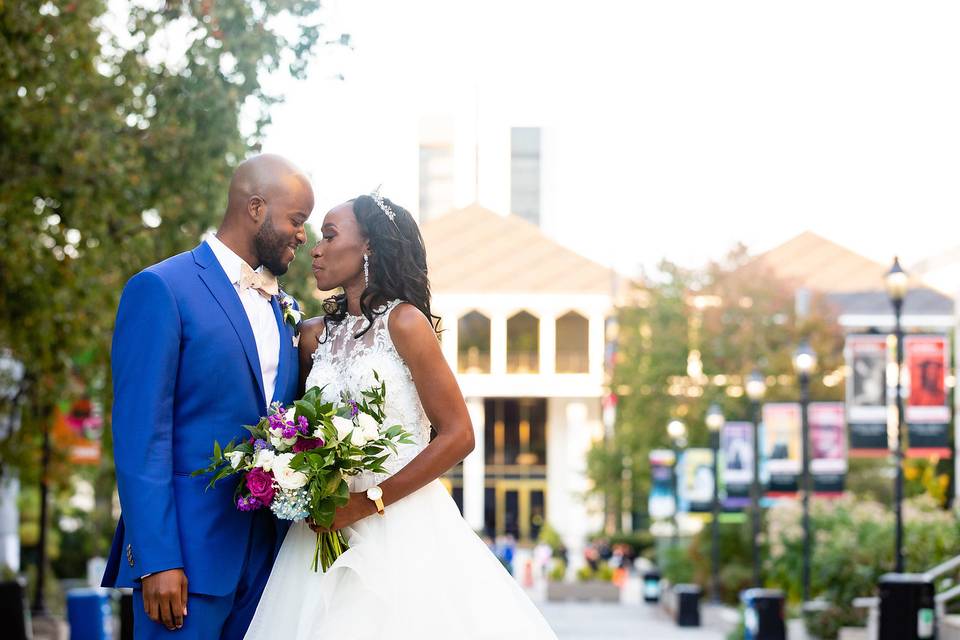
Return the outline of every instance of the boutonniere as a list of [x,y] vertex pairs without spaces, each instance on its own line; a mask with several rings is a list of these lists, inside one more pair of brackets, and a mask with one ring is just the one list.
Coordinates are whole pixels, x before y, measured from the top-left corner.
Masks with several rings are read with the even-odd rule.
[[303,314],[300,310],[296,309],[294,298],[281,289],[279,292],[279,303],[281,308],[284,321],[290,324],[293,328],[294,332],[293,341],[296,347],[299,339],[299,327],[302,320]]

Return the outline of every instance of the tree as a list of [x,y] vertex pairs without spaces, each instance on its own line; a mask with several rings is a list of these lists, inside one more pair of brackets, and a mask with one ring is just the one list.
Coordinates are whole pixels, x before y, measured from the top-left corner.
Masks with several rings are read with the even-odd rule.
[[[202,233],[215,225],[224,208],[228,181],[234,167],[259,145],[271,105],[279,99],[263,90],[261,77],[285,66],[294,77],[302,77],[322,27],[313,17],[320,0],[276,0],[270,3],[241,0],[170,0],[158,7],[130,3],[126,26],[111,30],[105,1],[47,2],[0,1],[0,274],[0,345],[26,366],[23,428],[0,446],[3,468],[18,467],[26,483],[38,481],[39,457],[55,403],[71,393],[71,381],[81,380],[81,392],[99,398],[109,416],[109,345],[116,307],[124,282],[141,268],[196,245]],[[97,493],[108,522],[113,469],[107,454]],[[291,293],[303,295],[301,279],[288,285]],[[241,114],[252,113],[252,125],[245,132]],[[277,17],[293,17],[286,24],[282,31]],[[165,42],[182,47],[175,55]]]
[[[800,396],[791,357],[801,337],[809,338],[818,355],[821,372],[837,371],[842,361],[843,336],[830,305],[823,297],[812,296],[808,313],[798,318],[793,288],[750,259],[745,247],[737,246],[722,262],[708,264],[703,270],[686,270],[664,261],[655,277],[648,277],[637,298],[642,303],[618,310],[617,352],[611,385],[619,400],[614,437],[592,449],[587,465],[597,490],[608,496],[608,504],[623,505],[621,482],[624,461],[629,461],[633,485],[629,500],[633,512],[645,513],[650,480],[649,450],[670,446],[665,427],[673,417],[686,422],[690,447],[705,447],[711,445],[704,418],[711,402],[720,404],[728,420],[750,419],[749,403],[743,391],[743,378],[757,365],[768,375],[769,400],[794,401]],[[811,390],[812,400],[840,400],[840,386],[828,387],[815,375]]]

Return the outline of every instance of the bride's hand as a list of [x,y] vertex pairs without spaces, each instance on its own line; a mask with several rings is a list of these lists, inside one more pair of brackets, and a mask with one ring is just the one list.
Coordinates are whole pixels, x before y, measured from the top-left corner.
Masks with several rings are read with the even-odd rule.
[[328,528],[319,527],[310,517],[306,521],[308,525],[314,532],[319,533],[330,531],[336,531],[349,526],[362,519],[376,513],[376,506],[363,492],[351,493],[347,505],[336,510],[333,524]]

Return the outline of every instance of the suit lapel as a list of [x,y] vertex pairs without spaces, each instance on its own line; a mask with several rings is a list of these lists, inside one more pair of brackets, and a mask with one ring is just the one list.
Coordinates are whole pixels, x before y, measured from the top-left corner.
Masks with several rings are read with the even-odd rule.
[[287,388],[287,378],[290,366],[290,359],[292,347],[292,336],[288,330],[277,296],[271,296],[271,302],[278,328],[280,346],[274,396],[271,402],[277,402],[282,400]]
[[257,384],[261,406],[266,406],[261,369],[255,339],[247,316],[234,286],[229,280],[209,246],[205,241],[193,252],[196,262],[203,268],[198,274],[221,307],[232,325],[240,341],[249,366]]

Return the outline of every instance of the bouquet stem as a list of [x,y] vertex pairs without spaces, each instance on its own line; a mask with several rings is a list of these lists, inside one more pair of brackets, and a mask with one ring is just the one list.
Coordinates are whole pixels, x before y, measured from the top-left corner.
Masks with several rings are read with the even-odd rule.
[[318,572],[318,565],[324,573],[329,569],[339,556],[343,554],[349,547],[341,531],[332,532],[322,532],[317,534],[314,557],[311,568],[314,572]]

